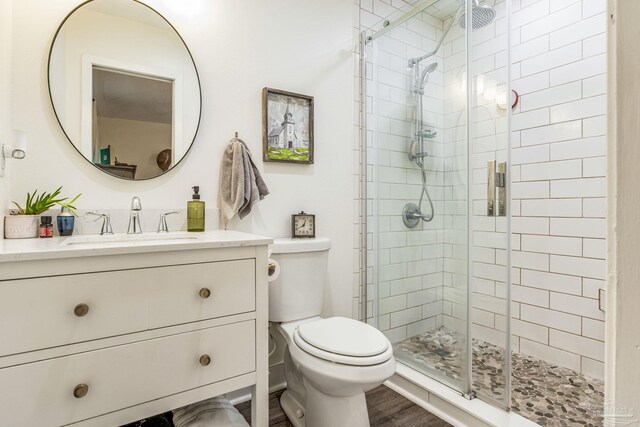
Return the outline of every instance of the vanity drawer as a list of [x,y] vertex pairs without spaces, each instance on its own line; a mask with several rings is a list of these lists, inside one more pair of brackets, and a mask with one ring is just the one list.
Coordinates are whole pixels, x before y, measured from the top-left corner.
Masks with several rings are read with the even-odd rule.
[[149,328],[155,328],[236,314],[255,310],[255,259],[237,260],[174,266],[153,269],[159,271],[149,288],[149,304],[148,308]]
[[[0,427],[64,425],[153,400],[176,393],[255,371],[255,324],[253,320],[79,354],[0,370]],[[84,397],[75,397],[74,392],[80,396],[86,390]],[[209,357],[211,363],[207,364],[205,355]]]
[[0,282],[0,356],[133,332],[145,330],[147,325],[146,301],[147,295],[144,285],[131,280],[131,271],[116,271],[112,272],[82,274]]

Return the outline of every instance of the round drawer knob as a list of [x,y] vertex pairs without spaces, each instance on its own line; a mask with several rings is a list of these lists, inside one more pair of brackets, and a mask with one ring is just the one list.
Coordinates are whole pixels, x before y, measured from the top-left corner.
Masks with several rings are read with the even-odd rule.
[[82,398],[87,395],[89,388],[90,387],[86,384],[79,384],[74,388],[73,393],[74,397],[78,398]]
[[207,366],[211,363],[211,359],[210,356],[205,354],[200,357],[199,362],[202,366]]
[[89,313],[89,306],[86,304],[82,303],[75,306],[74,311],[75,316],[80,317],[82,317]]
[[201,288],[199,292],[199,296],[203,299],[207,299],[210,297],[211,293],[211,292],[208,288],[204,287],[206,288]]

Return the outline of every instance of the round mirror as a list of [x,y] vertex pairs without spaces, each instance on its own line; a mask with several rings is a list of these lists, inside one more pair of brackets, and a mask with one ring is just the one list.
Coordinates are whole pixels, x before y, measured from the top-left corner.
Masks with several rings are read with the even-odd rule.
[[153,178],[166,172],[177,165],[190,149],[198,129],[201,112],[201,95],[199,79],[193,59],[185,43],[168,21],[153,9],[135,0],[90,0],[77,7],[62,22],[55,35],[49,55],[48,80],[51,100],[58,121],[68,139],[85,159],[104,172],[120,178],[138,180]]

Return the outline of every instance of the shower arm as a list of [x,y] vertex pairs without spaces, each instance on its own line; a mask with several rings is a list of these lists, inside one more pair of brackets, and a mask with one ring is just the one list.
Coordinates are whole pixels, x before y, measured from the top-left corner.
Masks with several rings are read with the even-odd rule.
[[[455,15],[451,20],[449,24],[447,29],[439,41],[437,45],[434,50],[422,56],[409,59],[408,64],[411,69],[418,63],[425,59],[435,55],[440,48],[446,36],[450,30],[454,22],[456,22],[459,16],[460,12],[463,8],[464,4],[464,0],[459,7]],[[472,0],[477,4],[479,0]]]

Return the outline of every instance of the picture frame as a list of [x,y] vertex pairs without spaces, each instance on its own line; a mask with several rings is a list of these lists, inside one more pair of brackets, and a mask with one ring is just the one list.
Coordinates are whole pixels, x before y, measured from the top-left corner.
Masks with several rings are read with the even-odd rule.
[[304,164],[314,164],[314,97],[266,87],[262,91],[263,111],[263,161],[268,162],[278,162]]

